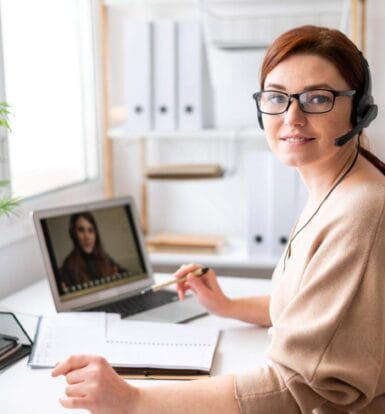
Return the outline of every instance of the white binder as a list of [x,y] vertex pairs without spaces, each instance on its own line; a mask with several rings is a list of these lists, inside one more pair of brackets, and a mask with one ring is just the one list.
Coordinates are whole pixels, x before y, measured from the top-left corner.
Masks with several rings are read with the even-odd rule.
[[249,254],[254,256],[267,255],[278,259],[282,253],[288,241],[292,229],[305,203],[306,197],[306,190],[295,169],[282,164],[270,151],[252,150],[246,156],[246,168],[247,186],[249,195],[248,242]]
[[154,129],[159,130],[172,130],[176,128],[176,35],[176,22],[169,20],[158,20],[154,22],[153,35],[153,70],[154,92]]
[[263,151],[253,150],[246,154],[245,163],[245,168],[248,192],[248,204],[249,208],[248,221],[248,246],[249,254],[253,256],[269,255],[271,252],[271,213],[272,189],[271,185],[272,165],[272,154],[268,151]]
[[203,48],[201,26],[200,20],[183,20],[178,22],[178,40],[177,44],[178,64],[178,129],[198,129],[203,127],[202,116],[202,70]]
[[148,21],[132,19],[126,19],[124,22],[124,79],[125,99],[127,107],[127,129],[132,130],[146,131],[152,128],[152,105],[151,58],[151,53],[152,23]]
[[289,239],[292,227],[296,218],[297,209],[296,200],[298,183],[296,170],[292,167],[287,166],[283,164],[272,155],[272,166],[270,183],[272,187],[272,194],[271,203],[272,207],[271,222],[271,252],[274,257],[279,257],[282,253]]

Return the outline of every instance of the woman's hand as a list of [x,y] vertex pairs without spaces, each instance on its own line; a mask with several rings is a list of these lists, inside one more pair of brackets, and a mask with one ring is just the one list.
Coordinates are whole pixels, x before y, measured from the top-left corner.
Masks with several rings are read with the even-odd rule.
[[203,266],[195,264],[188,264],[182,266],[175,272],[174,276],[177,278],[182,278],[187,276],[187,280],[177,283],[177,289],[180,299],[183,300],[186,292],[190,289],[195,293],[200,303],[210,312],[222,316],[228,316],[230,313],[230,308],[232,301],[226,296],[224,294],[218,283],[216,274],[211,268],[208,272],[201,276],[196,276],[191,273]]
[[80,408],[88,410],[93,414],[107,413],[112,414],[134,413],[138,404],[139,390],[129,385],[121,378],[116,373],[104,358],[99,356],[87,355],[77,355],[69,357],[66,361],[60,363],[53,369],[52,374],[53,377],[64,375],[68,384],[65,391],[66,396],[60,399],[61,405],[66,408]]

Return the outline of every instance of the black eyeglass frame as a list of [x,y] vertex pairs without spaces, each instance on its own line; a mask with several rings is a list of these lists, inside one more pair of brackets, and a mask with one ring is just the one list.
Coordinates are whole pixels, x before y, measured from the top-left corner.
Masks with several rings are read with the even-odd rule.
[[[339,96],[353,96],[356,94],[356,90],[337,91],[329,89],[323,89],[318,89],[310,90],[299,93],[289,94],[285,92],[274,90],[264,90],[254,93],[252,96],[255,101],[257,106],[257,110],[261,113],[269,115],[277,115],[285,113],[289,108],[294,99],[297,99],[300,108],[302,112],[312,114],[321,114],[329,112],[333,110],[335,102],[335,98]],[[301,102],[300,97],[302,95],[314,91],[326,91],[332,93],[333,97],[333,101],[330,109],[326,111],[318,112],[309,111],[305,110]],[[259,103],[262,92],[273,92],[278,93],[284,95],[288,97],[288,101],[285,109],[280,112],[275,112],[273,113],[269,112],[265,112],[260,109]]]

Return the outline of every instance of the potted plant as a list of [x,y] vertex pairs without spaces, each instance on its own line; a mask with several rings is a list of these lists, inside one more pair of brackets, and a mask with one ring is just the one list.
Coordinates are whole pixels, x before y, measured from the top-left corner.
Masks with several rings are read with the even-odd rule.
[[[3,197],[0,193],[0,216],[7,215],[16,207],[18,203],[18,199],[13,198],[7,195]],[[9,114],[10,116],[9,105],[5,102],[0,102],[0,133],[2,128],[3,129],[10,131],[10,126],[8,120]],[[0,180],[0,190],[1,192],[1,187],[5,187],[10,184],[8,181]]]

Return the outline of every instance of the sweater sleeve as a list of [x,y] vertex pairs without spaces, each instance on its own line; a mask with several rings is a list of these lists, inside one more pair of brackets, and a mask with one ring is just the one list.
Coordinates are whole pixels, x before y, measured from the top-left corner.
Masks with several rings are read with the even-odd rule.
[[336,214],[323,230],[312,255],[303,272],[298,291],[286,305],[273,325],[271,350],[269,354],[272,364],[247,375],[240,375],[235,378],[236,396],[242,413],[309,413],[316,409],[328,408],[334,413],[359,410],[368,405],[378,393],[379,378],[384,376],[385,322],[385,273],[385,242],[384,197],[382,191],[382,198],[376,197],[375,203],[365,202],[362,210],[359,203],[351,206],[356,212],[352,214]]

